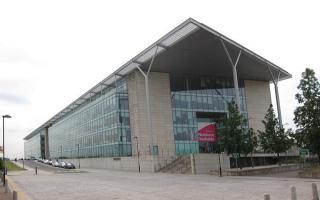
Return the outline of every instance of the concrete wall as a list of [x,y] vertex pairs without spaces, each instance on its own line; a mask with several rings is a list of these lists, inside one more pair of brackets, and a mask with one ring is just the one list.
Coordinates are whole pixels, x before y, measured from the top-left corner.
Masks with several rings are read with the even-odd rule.
[[[139,161],[138,163],[138,158],[137,156],[127,157],[114,157],[92,158],[81,158],[80,161],[80,168],[103,169],[107,169],[125,171],[134,171],[138,172],[139,166],[139,162],[140,164],[140,168],[141,172],[154,172],[154,168],[157,171],[161,168],[170,163],[175,159],[176,159],[176,156],[170,156],[172,157],[167,156],[161,157],[163,156],[155,156],[153,162],[152,160],[152,156],[148,155],[143,156],[139,157]],[[69,162],[73,163],[78,169],[79,160],[77,159],[63,159],[63,161]]]
[[264,127],[261,121],[263,120],[269,106],[272,102],[271,101],[270,86],[269,82],[261,81],[257,81],[245,80],[244,82],[245,86],[245,90],[246,96],[247,106],[249,122],[249,127],[252,128],[256,130],[264,130]]
[[[212,171],[219,171],[219,154],[195,154],[194,157],[195,169],[195,173],[198,174],[207,174],[211,172]],[[220,161],[221,159],[221,165],[222,169],[230,169],[230,161],[229,156],[228,156],[225,154],[221,154]]]
[[[81,158],[80,161],[80,168],[102,169],[120,170],[127,171],[138,171],[138,161],[137,157],[125,157],[117,158],[109,157],[105,157],[103,158]],[[152,164],[151,157],[146,158],[145,156],[144,158],[140,158],[140,165],[141,171],[146,172],[151,172],[152,166]],[[74,163],[77,169],[78,167],[78,159],[63,159],[64,161]]]
[[[164,73],[151,72],[149,80],[150,96],[151,118],[154,142],[154,145],[158,145],[159,154],[160,154],[162,160],[164,155],[172,156],[175,155],[175,150],[172,115],[171,104],[170,82],[169,75],[170,74]],[[134,136],[138,136],[140,154],[145,155],[149,153],[150,138],[147,114],[147,108],[145,90],[145,79],[139,71],[135,71],[128,76],[128,90],[129,100],[130,122],[131,133],[133,144],[133,155],[136,156],[137,152],[136,141],[134,140]]]

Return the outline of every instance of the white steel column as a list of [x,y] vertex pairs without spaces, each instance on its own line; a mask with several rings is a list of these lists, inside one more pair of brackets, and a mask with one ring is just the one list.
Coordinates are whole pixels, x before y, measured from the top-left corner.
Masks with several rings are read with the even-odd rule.
[[280,70],[279,70],[277,78],[274,77],[274,75],[271,70],[269,66],[270,65],[267,65],[269,72],[272,78],[272,81],[274,85],[275,90],[275,94],[277,107],[278,118],[280,127],[283,128],[282,119],[281,109],[280,102],[278,87],[278,83],[280,78]]
[[138,65],[137,67],[138,69],[144,77],[145,81],[145,88],[146,100],[147,106],[146,104],[147,116],[148,125],[149,129],[150,141],[149,149],[150,147],[150,152],[152,159],[152,171],[155,172],[154,157],[154,139],[152,123],[151,116],[150,100],[149,87],[149,77],[150,71],[154,61],[156,55],[158,50],[158,46],[156,46],[156,49],[153,56],[148,69],[147,73],[145,73]]
[[224,41],[221,39],[222,44],[225,52],[232,67],[233,73],[233,77],[234,87],[236,99],[236,103],[238,107],[239,112],[241,112],[240,105],[240,101],[239,88],[238,84],[237,69],[237,65],[241,55],[242,50],[240,48],[240,50],[237,57],[236,61],[234,63],[227,48],[225,45]]

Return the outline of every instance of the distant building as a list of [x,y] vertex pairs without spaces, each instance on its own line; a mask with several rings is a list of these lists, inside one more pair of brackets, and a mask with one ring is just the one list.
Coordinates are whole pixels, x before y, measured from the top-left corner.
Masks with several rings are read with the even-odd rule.
[[[90,167],[130,170],[137,170],[137,162],[143,171],[156,171],[169,163],[180,155],[184,155],[217,152],[216,142],[218,138],[209,134],[216,134],[222,125],[221,120],[228,115],[227,103],[234,100],[239,104],[241,112],[248,118],[248,126],[258,130],[263,128],[262,120],[268,107],[271,103],[270,83],[276,83],[281,80],[291,78],[291,74],[267,60],[207,26],[192,19],[188,19],[111,74],[24,138],[25,142],[24,149],[26,158],[31,156],[38,157],[73,159],[80,157],[83,166]],[[280,105],[277,97],[277,106],[280,112]],[[201,128],[201,138],[197,132]],[[275,85],[277,95],[277,84]],[[281,111],[279,117],[281,121]],[[138,161],[138,151],[140,157]]]

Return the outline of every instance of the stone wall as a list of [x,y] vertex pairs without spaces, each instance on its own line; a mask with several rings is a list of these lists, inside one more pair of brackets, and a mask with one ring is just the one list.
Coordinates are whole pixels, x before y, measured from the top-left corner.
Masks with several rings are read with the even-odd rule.
[[[207,174],[213,172],[219,171],[219,166],[220,168],[219,161],[219,154],[195,154],[194,157],[194,163],[195,173],[198,174]],[[229,156],[225,155],[227,154],[222,154],[220,155],[221,167],[223,169],[229,169],[230,167],[230,161]]]
[[272,102],[271,101],[270,86],[269,82],[261,81],[244,80],[245,87],[245,91],[247,104],[247,108],[249,121],[249,127],[254,129],[257,130],[264,130],[264,127],[261,121],[263,120],[269,106]]
[[[149,87],[150,99],[151,117],[153,140],[153,144],[158,146],[158,151],[161,156],[167,155],[170,157],[175,155],[175,150],[172,115],[171,104],[170,82],[169,75],[170,74],[153,72],[149,76]],[[147,107],[145,89],[145,80],[142,74],[138,71],[135,71],[128,76],[128,90],[129,100],[130,122],[131,133],[133,144],[133,156],[137,156],[137,150],[135,136],[137,136],[139,145],[140,154],[143,155],[150,153],[150,137],[147,113]]]

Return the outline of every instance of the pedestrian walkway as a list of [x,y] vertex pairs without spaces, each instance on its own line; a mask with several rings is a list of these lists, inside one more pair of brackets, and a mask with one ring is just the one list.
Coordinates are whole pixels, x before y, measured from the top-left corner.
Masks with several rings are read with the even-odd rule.
[[0,186],[0,200],[12,200],[12,194],[10,193],[5,193],[5,188],[2,186]]

